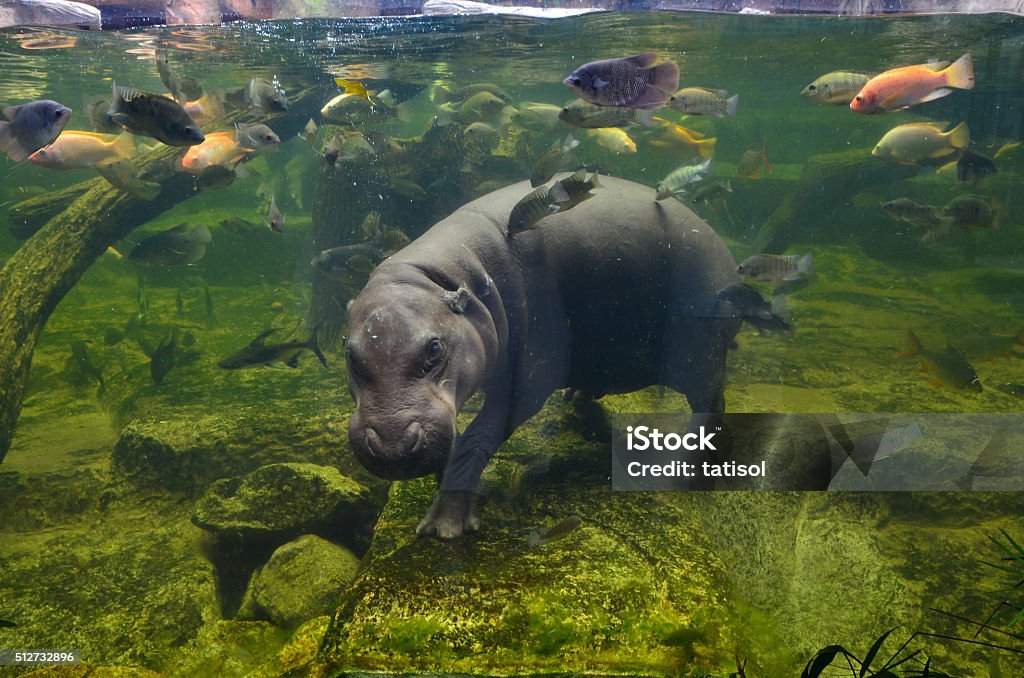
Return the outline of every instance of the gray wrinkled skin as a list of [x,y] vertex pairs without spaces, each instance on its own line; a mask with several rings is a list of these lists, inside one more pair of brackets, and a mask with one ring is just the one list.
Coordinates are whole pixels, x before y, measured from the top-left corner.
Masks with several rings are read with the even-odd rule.
[[[525,181],[484,196],[461,208],[376,268],[365,288],[350,304],[346,351],[350,388],[357,405],[349,424],[349,441],[356,458],[370,471],[388,479],[407,479],[435,473],[441,480],[434,504],[417,529],[419,534],[450,539],[478,529],[476,502],[481,472],[504,440],[540,409],[552,391],[567,386],[597,394],[628,392],[659,383],[685,394],[694,412],[722,414],[726,351],[742,320],[719,312],[716,292],[737,281],[735,261],[717,234],[685,206],[675,201],[655,203],[653,189],[623,180],[601,177],[594,197],[570,211],[549,216],[539,227],[508,238],[505,223],[514,204],[532,189]],[[480,412],[461,435],[456,431],[456,414],[478,389],[487,394]]]

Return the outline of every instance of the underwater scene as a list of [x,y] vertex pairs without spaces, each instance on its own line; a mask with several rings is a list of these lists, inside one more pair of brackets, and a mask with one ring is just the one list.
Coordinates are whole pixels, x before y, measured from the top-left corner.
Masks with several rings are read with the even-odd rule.
[[[568,18],[424,17],[286,21],[93,32],[22,27],[0,30],[0,173],[0,675],[95,676],[1024,676],[1024,116],[1024,21],[1008,14],[851,18],[612,11]],[[703,446],[707,429],[756,440],[768,459],[755,483],[722,478],[703,486],[622,486],[611,450],[642,418],[688,426]],[[808,430],[822,431],[813,473],[802,459]]]

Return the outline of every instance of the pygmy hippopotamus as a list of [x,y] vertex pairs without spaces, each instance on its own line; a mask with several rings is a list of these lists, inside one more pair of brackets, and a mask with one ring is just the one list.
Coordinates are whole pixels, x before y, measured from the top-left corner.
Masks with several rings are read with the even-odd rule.
[[[432,507],[417,528],[418,534],[452,538],[477,529],[476,500],[481,474],[488,461],[515,429],[538,411],[555,389],[570,387],[596,394],[622,393],[660,384],[685,394],[694,413],[722,414],[726,352],[743,320],[718,310],[717,292],[738,281],[735,261],[721,239],[704,221],[675,199],[656,203],[654,189],[603,175],[593,197],[570,210],[545,217],[533,229],[510,235],[507,226],[510,211],[532,188],[524,181],[488,194],[460,208],[376,268],[361,293],[349,304],[349,332],[345,344],[349,386],[357,406],[349,422],[349,441],[356,458],[372,473],[390,479],[408,479],[437,473],[440,485]],[[469,397],[482,388],[486,395],[480,411],[463,433],[456,432],[456,416]]]

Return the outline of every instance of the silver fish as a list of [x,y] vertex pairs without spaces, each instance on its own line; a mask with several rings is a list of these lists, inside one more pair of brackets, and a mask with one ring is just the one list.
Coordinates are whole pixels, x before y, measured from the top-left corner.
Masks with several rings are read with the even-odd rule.
[[754,255],[748,258],[736,268],[738,274],[755,281],[770,281],[793,280],[801,275],[808,276],[814,275],[811,252],[802,256],[798,255],[785,255],[763,254]]
[[730,97],[727,90],[698,87],[689,87],[678,90],[669,100],[669,105],[682,113],[689,115],[714,115],[720,117],[728,116],[736,117],[739,95],[737,94]]
[[657,191],[656,200],[662,200],[672,197],[680,197],[686,193],[685,187],[700,180],[704,174],[710,170],[711,158],[698,158],[688,161],[671,172],[660,182]]

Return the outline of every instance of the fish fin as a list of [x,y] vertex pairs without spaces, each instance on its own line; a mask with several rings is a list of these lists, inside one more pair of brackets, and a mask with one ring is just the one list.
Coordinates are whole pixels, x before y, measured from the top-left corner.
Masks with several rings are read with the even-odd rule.
[[18,112],[22,106],[21,105],[17,106],[7,106],[2,109],[2,112],[5,118],[9,121],[13,121],[16,117]]
[[637,108],[634,112],[633,121],[645,127],[653,127],[653,109],[643,109]]
[[12,160],[19,163],[25,161],[32,153],[27,149],[23,145],[11,132],[10,124],[5,122],[0,122],[0,149],[4,150]]
[[641,68],[647,68],[653,65],[657,58],[657,52],[647,52],[624,58],[623,60],[632,63]]
[[661,91],[666,99],[670,96],[678,89],[679,79],[679,70],[677,65],[674,61],[667,60],[651,68],[649,72],[649,84]]
[[944,70],[946,80],[946,84],[950,87],[961,89],[973,89],[975,82],[972,57],[969,52],[963,55]]
[[713,137],[695,142],[698,147],[698,152],[701,157],[709,159],[713,157],[715,148],[717,141],[717,137]]
[[[599,175],[596,172],[591,175],[589,180],[592,186],[591,190],[602,187],[602,184],[599,183],[598,178]],[[1024,330],[1021,331],[1021,336],[1024,337]],[[1024,339],[1020,342],[1024,345]]]
[[953,90],[949,88],[940,88],[928,93],[915,101],[914,104],[929,102],[946,96],[952,93]]
[[117,159],[127,159],[132,157],[136,154],[137,150],[134,140],[131,134],[123,132],[114,139],[111,143],[111,148]]
[[909,347],[904,351],[897,354],[898,358],[910,357],[918,354],[922,348],[919,340],[911,328],[908,328],[907,333],[908,333]]
[[561,204],[569,201],[569,195],[561,182],[562,181],[556,181],[548,191],[547,195],[548,199],[553,200],[557,203]]
[[630,106],[637,109],[650,110],[658,109],[664,107],[667,100],[667,96],[665,92],[651,85],[646,85],[641,93],[636,100],[631,102]]
[[739,94],[736,94],[726,100],[725,112],[728,116],[732,117],[736,117],[739,97]]
[[762,146],[762,162],[765,167],[770,174],[773,170],[772,165],[767,156],[766,149],[766,139],[764,139]]
[[292,357],[287,360],[285,364],[289,367],[294,369],[298,368],[298,365],[300,354],[298,351]]
[[797,262],[797,272],[806,276],[812,276],[815,274],[812,261],[812,253],[810,252],[802,256]]
[[950,143],[954,148],[962,150],[967,149],[970,145],[970,134],[966,122],[962,122],[950,131],[946,133],[950,141]]
[[310,349],[319,360],[325,369],[328,367],[326,359],[319,346],[316,332],[314,331],[309,340],[308,344]]
[[724,185],[724,189],[728,192],[733,192],[733,190],[731,184],[731,179],[727,180]]
[[273,333],[279,331],[279,328],[270,328],[257,336],[250,344],[250,346],[262,346],[266,338]]
[[931,59],[923,65],[923,67],[933,72],[939,72],[943,70],[951,64],[948,60]]

